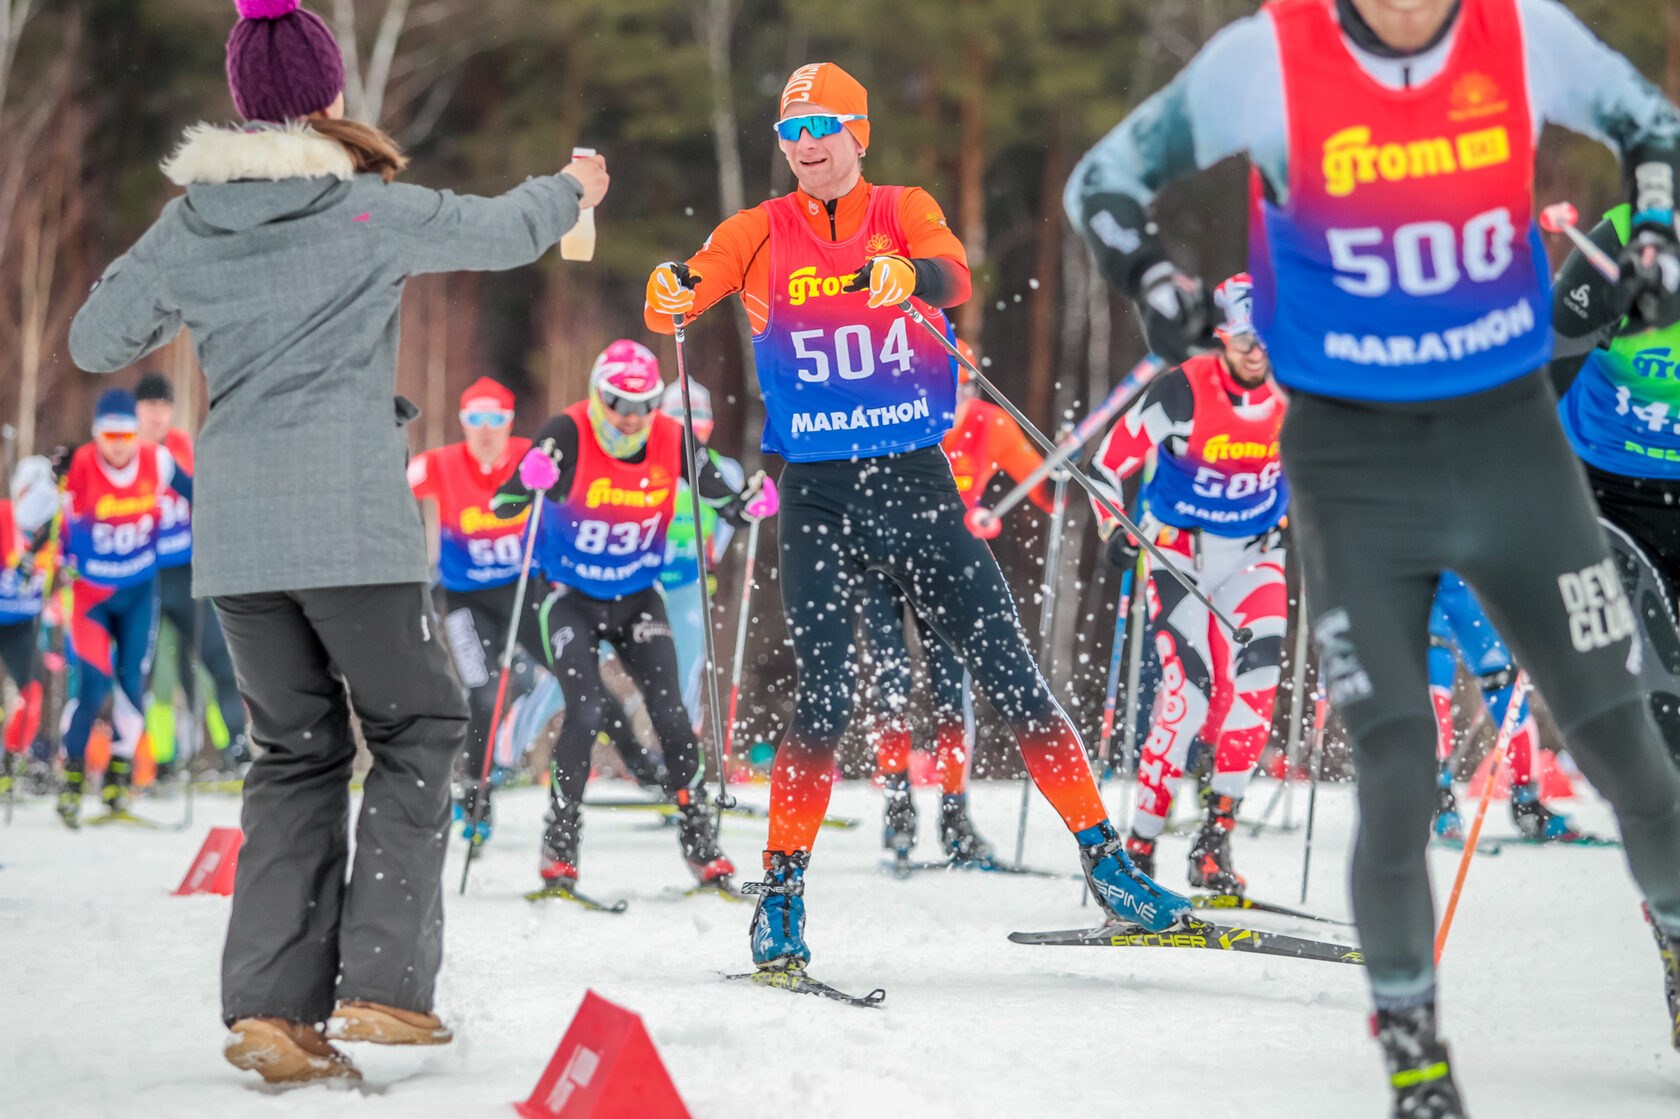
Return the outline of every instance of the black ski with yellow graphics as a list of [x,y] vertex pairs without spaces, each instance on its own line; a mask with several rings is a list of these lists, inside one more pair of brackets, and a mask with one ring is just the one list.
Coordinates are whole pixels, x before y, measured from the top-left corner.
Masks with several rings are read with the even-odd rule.
[[529,901],[562,900],[576,904],[589,911],[617,914],[623,913],[628,907],[628,900],[621,899],[610,904],[605,903],[565,886],[548,886],[522,895]]
[[1213,894],[1209,895],[1190,895],[1189,899],[1195,908],[1210,910],[1244,910],[1269,913],[1304,920],[1353,928],[1353,922],[1331,918],[1282,905],[1262,901],[1235,894]]
[[818,996],[853,1006],[871,1008],[880,1006],[886,997],[884,989],[877,988],[862,996],[849,994],[808,976],[801,967],[789,967],[784,968],[766,967],[749,973],[725,974],[725,980],[746,981],[762,986],[773,987],[796,993]]
[[1048,932],[1014,932],[1008,937],[1012,942],[1031,945],[1185,949],[1241,952],[1364,966],[1363,954],[1354,946],[1255,929],[1215,924],[1187,915],[1167,929],[1157,933],[1132,924],[1114,924],[1096,928]]

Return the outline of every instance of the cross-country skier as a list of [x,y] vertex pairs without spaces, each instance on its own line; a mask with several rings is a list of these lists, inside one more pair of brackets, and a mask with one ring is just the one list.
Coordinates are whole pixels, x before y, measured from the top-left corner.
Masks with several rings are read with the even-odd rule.
[[73,567],[71,635],[79,665],[76,705],[64,738],[66,765],[58,812],[68,826],[79,827],[88,737],[108,697],[113,699],[111,758],[100,790],[103,803],[114,816],[126,815],[135,752],[143,727],[144,682],[154,648],[158,615],[157,544],[164,519],[163,503],[171,491],[191,501],[192,479],[165,448],[139,438],[134,395],[126,389],[109,389],[97,400],[92,428],[94,439],[74,452],[62,487],[67,563]]
[[[1245,272],[1220,283],[1214,299],[1225,315],[1216,332],[1221,349],[1196,356],[1152,382],[1105,438],[1095,461],[1115,485],[1142,468],[1153,450],[1157,462],[1140,495],[1149,520],[1164,527],[1156,543],[1238,624],[1254,631],[1250,643],[1238,647],[1210,613],[1171,578],[1150,578],[1147,637],[1161,665],[1161,681],[1138,765],[1139,801],[1126,849],[1145,872],[1154,874],[1156,846],[1197,735],[1214,748],[1216,759],[1201,826],[1189,852],[1189,884],[1221,894],[1244,893],[1247,883],[1233,868],[1230,844],[1236,813],[1270,734],[1287,622],[1286,557],[1279,530],[1288,510],[1288,486],[1279,461],[1278,439],[1287,403],[1270,382],[1268,352],[1254,331],[1250,277]],[[1136,566],[1138,546],[1106,516],[1099,530],[1107,539],[1106,557],[1124,571]]]
[[[1583,462],[1625,584],[1647,638],[1642,673],[1654,716],[1674,758],[1680,761],[1680,633],[1676,632],[1675,608],[1680,586],[1680,410],[1680,325],[1646,330],[1625,321],[1625,294],[1601,275],[1577,249],[1565,261],[1554,284],[1553,320],[1563,348],[1584,352],[1553,362],[1553,379],[1562,394],[1559,411],[1566,434]],[[1614,258],[1633,235],[1634,214],[1628,204],[1611,209],[1588,238]]]
[[34,742],[40,724],[42,705],[42,665],[37,639],[49,564],[39,562],[29,550],[31,538],[52,520],[59,507],[57,484],[49,459],[30,455],[16,463],[9,480],[10,500],[0,500],[0,664],[18,692],[18,703],[7,714],[3,733],[4,767],[0,774],[0,796],[10,792],[24,756]]
[[1425,853],[1436,796],[1435,725],[1427,688],[1427,619],[1442,571],[1464,576],[1546,698],[1581,769],[1617,810],[1631,869],[1649,904],[1669,969],[1671,1014],[1680,1015],[1680,971],[1667,939],[1680,933],[1680,781],[1664,755],[1629,664],[1634,623],[1543,373],[1552,345],[1545,259],[1534,223],[1533,150],[1546,121],[1606,140],[1621,158],[1633,207],[1620,302],[1643,326],[1664,327],[1680,316],[1680,255],[1671,218],[1680,116],[1660,92],[1553,0],[1275,0],[1218,33],[1172,82],[1133,112],[1076,165],[1066,192],[1067,211],[1112,283],[1137,301],[1155,352],[1179,354],[1204,340],[1205,298],[1172,264],[1147,208],[1167,182],[1244,151],[1256,166],[1250,271],[1256,276],[1256,324],[1292,401],[1281,444],[1293,494],[1292,515],[1327,689],[1353,739],[1361,823],[1353,861],[1353,899],[1398,1115],[1442,1117],[1464,1114],[1435,1018],[1434,927]]
[[[325,1039],[324,1022],[337,1040],[440,1045],[453,1036],[431,1010],[443,949],[442,875],[450,811],[449,775],[467,728],[467,706],[431,607],[423,526],[403,474],[413,404],[393,395],[401,301],[408,277],[431,272],[509,269],[534,262],[606,194],[609,179],[601,157],[574,159],[561,174],[538,175],[491,199],[396,183],[408,160],[378,128],[343,119],[344,57],[327,23],[292,0],[236,0],[242,17],[228,39],[226,72],[243,127],[194,127],[164,169],[183,190],[133,247],[109,266],[72,323],[68,344],[79,367],[100,372],[127,367],[189,326],[212,406],[195,451],[194,594],[215,599],[260,752],[244,782],[243,835],[221,978],[225,1058],[272,1081],[357,1078],[355,1067]],[[349,842],[352,708],[373,761],[361,795],[353,866]]]
[[[158,584],[161,617],[173,623],[177,636],[177,675],[190,706],[198,688],[195,660],[202,662],[216,689],[217,704],[229,739],[223,755],[223,768],[237,773],[250,763],[246,715],[219,620],[213,608],[194,602],[191,591],[192,528],[190,500],[172,489],[159,497]],[[190,474],[193,469],[193,449],[190,435],[173,425],[174,397],[170,381],[158,373],[147,373],[136,383],[135,393],[140,439],[164,446],[178,466]],[[162,772],[183,760],[173,752],[159,764]],[[156,697],[154,701],[169,704],[170,697]],[[191,733],[196,737],[203,729],[195,726]]]
[[[456,817],[465,820],[462,837],[477,843],[489,838],[493,823],[491,788],[478,788],[498,689],[498,665],[512,620],[514,595],[523,556],[524,513],[504,520],[491,509],[497,489],[513,474],[532,441],[511,436],[515,395],[502,384],[483,376],[462,391],[457,416],[465,434],[462,441],[417,454],[410,459],[406,477],[416,498],[436,503],[439,527],[438,576],[445,598],[444,628],[460,679],[467,689],[470,715],[461,791],[456,804]],[[521,619],[521,642],[540,656],[543,646],[533,612]],[[472,830],[478,797],[484,797],[477,837]]]
[[[1454,743],[1453,691],[1457,660],[1461,657],[1476,678],[1494,728],[1501,726],[1515,688],[1517,670],[1502,639],[1466,584],[1455,573],[1443,573],[1430,616],[1428,665],[1430,688],[1438,726],[1438,753],[1441,763],[1435,833],[1445,838],[1463,838],[1463,825],[1452,787],[1451,757]],[[1510,807],[1514,824],[1525,837],[1542,841],[1562,841],[1581,838],[1567,817],[1544,804],[1540,797],[1539,732],[1526,695],[1521,701],[1515,731],[1506,747],[1511,766]]]
[[[968,705],[971,679],[956,652],[911,610],[902,590],[882,571],[870,571],[859,596],[859,618],[873,670],[877,696],[867,737],[875,743],[878,774],[884,786],[883,845],[903,859],[916,844],[916,812],[911,793],[909,768],[912,743],[907,712],[913,680],[905,629],[915,626],[932,693],[935,743],[941,793],[938,829],[943,854],[960,863],[984,863],[992,858],[992,848],[977,832],[968,806],[967,787],[972,751]],[[980,503],[992,478],[1001,473],[1017,482],[1026,478],[1043,463],[1042,457],[1018,425],[1001,407],[980,398],[979,388],[966,368],[960,368],[955,420],[941,441],[959,493],[968,509]],[[1043,512],[1051,512],[1050,486],[1045,482],[1028,495]],[[977,367],[980,358],[966,340],[957,340],[958,349]]]
[[783,600],[799,666],[795,713],[775,759],[764,884],[751,929],[752,958],[762,968],[802,968],[811,955],[804,939],[803,875],[831,792],[836,747],[850,718],[855,675],[852,602],[869,570],[882,570],[904,589],[914,608],[955,647],[993,705],[1011,726],[1033,778],[1076,836],[1093,891],[1110,913],[1164,927],[1189,905],[1134,870],[1106,814],[1080,740],[1038,671],[995,558],[963,527],[964,505],[939,444],[955,418],[956,378],[948,353],[895,308],[910,298],[935,325],[971,292],[965,253],[930,194],[917,188],[873,186],[860,173],[871,130],[865,88],[833,62],[796,69],[781,95],[776,134],[799,189],[728,218],[686,264],[662,263],[648,279],[646,321],[652,330],[672,332],[674,315],[694,316],[739,292],[753,328],[757,373],[767,409],[762,448],[785,458],[779,566]]
[[[565,692],[566,718],[554,752],[554,776],[539,868],[545,889],[569,890],[578,878],[582,799],[594,743],[608,716],[597,645],[610,643],[643,697],[666,762],[666,793],[678,807],[679,841],[683,857],[701,885],[726,887],[736,868],[717,846],[716,823],[704,789],[704,758],[683,701],[671,625],[657,585],[683,465],[683,426],[659,410],[664,387],[656,357],[641,343],[619,339],[599,354],[589,377],[589,396],[546,422],[517,472],[503,484],[494,502],[497,514],[508,518],[527,511],[537,488],[548,491],[538,531],[536,557],[553,591],[534,603],[549,667]],[[762,493],[762,473],[737,492],[707,458],[701,458],[701,499],[738,524]]]
[[[659,578],[676,645],[683,699],[692,721],[698,726],[702,716],[704,641],[700,575],[692,511],[685,478],[679,485],[673,516],[666,540],[666,554]],[[715,423],[711,395],[701,383],[690,380],[690,399],[696,436],[716,470],[732,488],[741,489],[747,479],[741,463],[708,447]],[[735,529],[729,521],[720,519],[712,506],[702,503],[702,520],[710,554],[705,565],[708,578],[713,567],[722,560]],[[660,411],[681,422],[684,414],[680,384],[674,382],[665,390]]]

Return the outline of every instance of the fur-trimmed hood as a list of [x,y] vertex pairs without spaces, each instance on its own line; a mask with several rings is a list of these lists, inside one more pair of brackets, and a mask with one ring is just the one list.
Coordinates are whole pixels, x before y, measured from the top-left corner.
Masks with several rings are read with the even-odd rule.
[[217,229],[236,231],[249,229],[330,205],[345,194],[344,184],[356,176],[349,152],[338,142],[318,134],[298,121],[287,125],[254,124],[237,128],[199,124],[188,129],[176,151],[161,166],[166,176],[177,185],[187,187],[187,206],[193,215]]
[[348,151],[341,144],[318,134],[300,121],[284,125],[255,124],[244,127],[227,127],[200,123],[187,129],[177,150],[161,164],[164,174],[176,185],[185,187],[195,184],[223,184],[236,181],[329,177],[346,181],[354,176],[354,167]]

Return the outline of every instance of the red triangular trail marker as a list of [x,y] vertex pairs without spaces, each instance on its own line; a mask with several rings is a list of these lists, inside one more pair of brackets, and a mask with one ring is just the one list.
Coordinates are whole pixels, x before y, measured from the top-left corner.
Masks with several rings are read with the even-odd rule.
[[583,1002],[529,1099],[513,1106],[526,1119],[691,1119],[639,1016],[586,990]]
[[204,893],[227,896],[233,893],[239,851],[243,840],[241,829],[229,827],[212,827],[210,831],[179,887],[174,892],[175,897]]

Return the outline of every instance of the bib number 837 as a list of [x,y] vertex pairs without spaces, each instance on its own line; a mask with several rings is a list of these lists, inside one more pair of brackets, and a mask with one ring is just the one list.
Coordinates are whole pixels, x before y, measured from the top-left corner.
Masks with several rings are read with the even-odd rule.
[[639,522],[622,522],[614,524],[598,520],[585,520],[578,525],[576,545],[579,551],[592,554],[629,555],[650,547],[664,515],[659,514]]
[[1502,207],[1483,212],[1467,220],[1461,231],[1442,221],[1413,222],[1395,229],[1392,239],[1392,268],[1383,249],[1385,234],[1381,228],[1330,229],[1326,233],[1331,261],[1337,271],[1334,284],[1353,295],[1380,298],[1397,285],[1404,294],[1430,297],[1450,290],[1464,277],[1477,282],[1494,281],[1508,269],[1514,259],[1513,246],[1517,232],[1509,210]]

